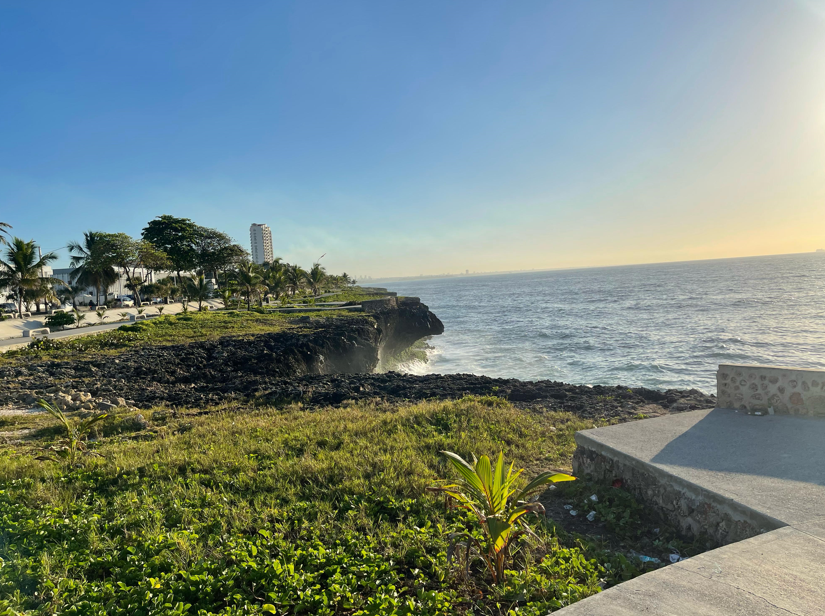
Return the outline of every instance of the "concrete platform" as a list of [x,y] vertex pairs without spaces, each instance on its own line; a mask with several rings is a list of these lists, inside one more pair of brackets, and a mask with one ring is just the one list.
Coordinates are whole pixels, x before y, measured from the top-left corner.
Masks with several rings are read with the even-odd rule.
[[727,409],[688,412],[577,433],[578,448],[574,461],[574,472],[604,480],[623,479],[625,486],[686,531],[705,531],[722,547],[644,575],[560,611],[566,616],[683,615],[825,615],[825,419],[788,416],[752,416]]

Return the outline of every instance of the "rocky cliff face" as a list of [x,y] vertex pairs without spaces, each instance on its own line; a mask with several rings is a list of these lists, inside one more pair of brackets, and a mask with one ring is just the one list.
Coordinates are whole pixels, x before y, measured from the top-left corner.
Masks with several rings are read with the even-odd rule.
[[372,373],[382,360],[421,338],[442,333],[443,325],[424,303],[403,301],[371,306],[369,318],[361,316],[331,318],[317,317],[299,319],[299,329],[247,337],[226,337],[215,340],[177,345],[132,348],[117,356],[101,356],[71,361],[28,360],[24,363],[0,367],[0,405],[31,405],[37,397],[44,396],[72,408],[65,395],[82,392],[85,399],[76,406],[89,408],[124,399],[130,405],[143,407],[166,403],[175,406],[219,403],[230,397],[263,394],[284,380],[307,375],[329,375],[343,373]]

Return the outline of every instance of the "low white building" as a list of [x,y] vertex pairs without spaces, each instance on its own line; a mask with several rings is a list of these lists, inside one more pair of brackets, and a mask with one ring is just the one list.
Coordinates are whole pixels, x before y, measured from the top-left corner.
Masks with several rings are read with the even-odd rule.
[[[129,290],[126,285],[128,281],[127,277],[123,275],[122,271],[118,270],[119,275],[117,281],[108,288],[106,292],[106,300],[125,295],[131,295],[132,291]],[[175,276],[174,272],[153,272],[139,267],[135,272],[135,276],[143,278],[147,284],[152,283],[165,278]],[[68,287],[71,283],[71,276],[72,268],[57,268],[51,276],[64,282]],[[85,291],[84,298],[78,296],[78,300],[86,303],[91,299],[96,299],[96,290],[92,287],[88,287]]]

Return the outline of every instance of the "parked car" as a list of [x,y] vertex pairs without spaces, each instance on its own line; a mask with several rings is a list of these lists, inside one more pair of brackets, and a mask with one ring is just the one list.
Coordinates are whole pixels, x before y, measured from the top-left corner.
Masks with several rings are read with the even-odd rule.
[[116,300],[121,307],[134,307],[135,304],[133,299],[129,296],[121,296]]

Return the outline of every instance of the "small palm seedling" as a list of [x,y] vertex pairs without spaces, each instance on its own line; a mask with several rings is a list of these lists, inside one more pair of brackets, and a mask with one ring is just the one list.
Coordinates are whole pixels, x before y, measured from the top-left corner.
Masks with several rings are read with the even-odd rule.
[[163,315],[162,314],[165,308],[165,306],[157,306],[156,309],[159,315]]
[[136,310],[137,314],[143,314],[145,312],[145,308],[137,308]]
[[121,318],[125,320],[129,318],[130,314],[129,312],[125,311],[124,312],[120,312],[119,315]]
[[108,318],[108,315],[102,310],[98,310],[97,309],[96,314],[98,317],[99,321],[103,322],[104,320]]
[[40,460],[48,460],[57,462],[63,460],[73,467],[76,463],[78,456],[91,453],[86,449],[85,440],[94,425],[106,418],[109,414],[105,413],[78,422],[72,421],[57,407],[41,399],[37,401],[38,406],[60,421],[66,433],[57,446],[53,446],[45,450],[47,453],[36,458]]
[[76,328],[79,328],[81,326],[81,322],[86,319],[86,314],[79,311],[75,309],[74,311],[75,317]]
[[430,490],[444,493],[456,501],[459,507],[470,511],[478,521],[482,532],[481,541],[469,533],[454,534],[455,541],[451,547],[451,553],[458,547],[465,547],[468,566],[471,549],[474,547],[492,575],[494,584],[502,584],[505,578],[505,568],[511,547],[517,539],[524,535],[536,537],[525,521],[528,514],[544,513],[543,504],[527,500],[548,484],[576,480],[573,476],[562,473],[546,472],[540,474],[522,488],[518,489],[519,479],[524,469],[513,472],[513,463],[505,469],[502,451],[500,452],[494,469],[489,458],[483,455],[471,464],[453,452],[441,451],[460,475],[459,482],[434,487]]

